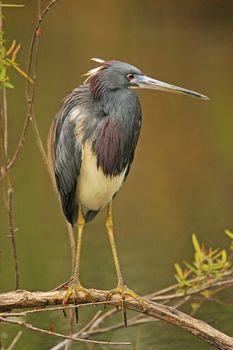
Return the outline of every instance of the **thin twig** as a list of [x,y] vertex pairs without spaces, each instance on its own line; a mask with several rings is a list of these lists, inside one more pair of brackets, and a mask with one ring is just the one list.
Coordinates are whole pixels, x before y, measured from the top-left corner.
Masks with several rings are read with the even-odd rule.
[[113,308],[107,311],[103,314],[99,316],[99,317],[91,327],[91,330],[96,329],[100,326],[99,325],[105,321],[119,311],[119,310],[116,309],[118,308]]
[[[4,103],[5,99],[3,95],[3,90],[6,88],[2,87],[4,88],[0,91],[0,144],[1,170],[1,176],[2,182],[6,172],[6,154],[5,149],[6,151],[5,142],[5,135],[6,135],[5,131],[5,127],[6,121],[5,122],[6,116],[6,104]],[[0,49],[4,48],[3,47],[3,23],[2,6],[2,1],[0,0]]]
[[[88,331],[92,325],[98,318],[101,313],[101,311],[97,311],[97,312],[89,322],[78,332],[74,334],[73,333],[73,337],[77,337],[82,336],[83,333],[88,332]],[[68,340],[64,340],[48,350],[58,350],[70,344],[72,344],[72,341]],[[66,350],[66,348],[64,349]]]
[[79,331],[79,335],[80,335],[85,332],[92,327],[92,326],[96,321],[99,317],[101,315],[102,311],[97,311],[96,313],[88,323]]
[[73,277],[70,277],[69,279],[56,287],[51,290],[52,291],[56,291],[61,289],[68,285],[73,279]]
[[26,117],[23,128],[20,138],[20,139],[17,146],[15,151],[11,159],[8,163],[7,166],[7,170],[9,170],[14,164],[18,157],[24,143],[28,126],[30,119],[30,113],[32,101],[30,100],[28,100],[28,108]]
[[19,263],[17,255],[16,242],[16,236],[15,234],[16,230],[14,226],[13,215],[13,190],[14,189],[10,188],[8,190],[8,220],[9,234],[12,244],[13,256],[14,260],[15,274],[15,288],[16,290],[19,289]]
[[[27,107],[27,112],[23,128],[15,151],[11,159],[8,163],[7,165],[7,169],[10,169],[13,165],[17,159],[24,143],[30,119],[32,118],[32,110],[34,98],[35,90],[35,84],[33,84],[33,87],[30,87],[29,82],[30,81],[26,81],[26,92],[28,108]],[[46,7],[39,18],[38,19],[34,29],[31,41],[29,52],[28,60],[27,75],[29,76],[31,75],[31,71],[32,63],[35,47],[35,43],[39,42],[38,41],[38,31],[43,20],[46,15],[51,8],[58,0],[52,0]],[[36,53],[35,62],[36,64],[34,68],[33,77],[36,82],[36,78],[37,58],[38,48],[37,43],[36,45]]]
[[[5,318],[10,317],[22,317],[38,313],[50,312],[64,310],[69,310],[93,305],[98,306],[106,305],[106,300],[102,301],[98,301],[90,302],[90,301],[75,305],[76,304],[72,304],[64,306],[49,307],[43,308],[37,308],[35,309],[17,312],[10,312],[12,313],[6,312],[0,312],[0,316]],[[117,307],[119,303],[125,301],[122,299],[116,299],[118,300],[112,300],[108,301],[109,305],[113,304],[112,305],[116,304]],[[28,292],[19,290],[20,291],[15,291],[17,292],[15,293]],[[3,293],[5,294],[0,294],[0,299],[2,295],[10,294],[8,293]],[[42,293],[43,295],[43,292],[34,292],[37,293]],[[56,300],[56,298],[54,295],[54,300]],[[2,306],[0,303],[0,308],[2,308]],[[105,291],[105,292],[107,296],[107,291]],[[52,293],[50,290],[49,294]],[[60,295],[60,291],[58,295]]]
[[[33,52],[34,49],[34,63],[32,71],[32,76],[33,78],[34,83],[32,86],[27,80],[26,83],[26,93],[27,99],[33,98],[31,99],[35,100],[34,99],[36,88],[37,73],[38,63],[39,40],[40,34],[39,36],[40,24],[38,24],[42,21],[41,12],[41,1],[39,0],[36,2],[38,3],[37,20],[38,26],[36,30],[35,29],[34,46],[32,50],[31,62],[29,58],[28,67],[28,74],[30,74],[31,72],[31,68]],[[41,153],[44,164],[47,165],[47,156],[40,134],[37,124],[36,116],[32,104],[31,117],[32,127],[35,134],[36,140],[40,153]]]
[[[43,144],[37,124],[37,121],[35,113],[33,109],[33,104],[35,96],[37,75],[38,57],[40,31],[42,22],[48,12],[51,8],[59,0],[52,0],[45,8],[41,15],[41,2],[42,1],[38,0],[38,9],[37,22],[34,28],[29,51],[28,60],[27,71],[27,75],[33,77],[34,84],[30,84],[29,80],[26,80],[26,90],[27,108],[27,112],[20,138],[18,144],[14,153],[11,159],[6,166],[7,170],[11,168],[17,159],[22,148],[24,143],[29,123],[31,120],[32,127],[35,134],[36,141],[42,157],[44,163],[47,167],[48,172],[49,171],[48,167],[47,156],[45,148]],[[75,259],[75,242],[73,234],[72,226],[66,221],[67,228],[70,245],[72,266],[72,273],[74,273]]]
[[[38,30],[40,30],[40,27],[44,18],[53,5],[55,5],[56,2],[58,2],[58,0],[52,0],[45,8],[40,16],[40,14],[39,14],[35,28],[33,34],[30,47],[28,59],[28,64],[27,71],[30,75],[31,70],[33,57],[34,49],[35,42],[38,37]],[[28,95],[29,95],[30,86],[27,82],[27,86],[26,90]],[[40,12],[40,7],[39,10]]]
[[[81,336],[83,337],[87,337],[89,338],[90,336],[97,335],[120,329],[125,327],[124,321],[111,326],[107,327],[100,328],[99,325],[108,318],[112,316],[113,314],[108,311],[104,314],[99,317],[88,331],[82,333]],[[160,320],[156,319],[146,316],[143,314],[139,314],[134,317],[131,317],[128,321],[128,327],[131,327],[136,326],[142,324],[159,321]],[[185,297],[174,305],[175,309],[186,303],[190,300],[190,297]],[[109,311],[111,311],[118,312],[118,310],[114,309],[113,309]]]
[[[70,336],[73,336],[74,330],[75,311],[77,309],[71,309],[69,310],[68,325],[68,331]],[[63,350],[70,350],[72,346],[72,342],[74,342],[70,340],[70,342],[69,340],[65,346],[65,349]],[[78,336],[80,335],[75,335]]]
[[[8,152],[8,119],[7,106],[6,89],[4,86],[1,91],[1,94],[0,98],[2,103],[0,111],[0,142],[1,164],[1,183],[3,192],[3,196],[5,205],[7,211],[8,223],[9,236],[11,240],[14,261],[15,273],[15,286],[17,290],[19,287],[19,264],[17,255],[16,244],[15,230],[13,216],[13,191],[9,172],[7,168]],[[3,28],[1,7],[0,5],[0,44],[2,49],[3,41]],[[4,178],[6,178],[6,182],[4,182]],[[0,3],[1,6],[1,0]]]
[[6,89],[7,88],[3,88],[2,90],[3,98],[3,106],[4,124],[4,146],[6,161],[8,157],[8,119],[7,106]]
[[150,300],[157,301],[165,300],[169,299],[170,300],[180,298],[184,296],[185,295],[191,295],[198,294],[203,291],[207,290],[210,288],[228,287],[229,285],[229,287],[233,285],[233,277],[232,279],[228,279],[216,281],[213,280],[206,283],[198,287],[192,288],[190,288],[184,292],[162,295],[158,295],[154,297],[151,297]]
[[209,301],[210,301],[220,305],[228,306],[232,307],[233,306],[233,302],[226,302],[215,297],[210,297],[206,300]]
[[78,341],[88,343],[98,344],[109,345],[131,345],[131,343],[129,342],[121,342],[101,341],[85,339],[80,338],[71,336],[67,336],[59,333],[50,331],[40,328],[36,327],[31,324],[27,323],[23,321],[19,321],[11,319],[6,319],[0,316],[0,321],[4,323],[12,324],[16,325],[21,326],[30,330],[56,337],[58,337],[71,340],[74,341]]
[[[160,296],[173,290],[177,291],[179,288],[179,284],[177,283],[175,284],[174,284],[162,289],[150,294],[149,294],[144,297],[151,300],[154,296],[160,295],[158,296]],[[205,280],[206,280],[206,276],[200,276],[202,277],[198,277],[190,279],[189,281],[192,285],[196,283],[201,285],[202,281]],[[222,273],[221,274],[219,277],[220,280],[225,277],[231,276],[233,273],[233,269],[230,269]]]
[[47,167],[47,156],[46,151],[41,138],[39,130],[37,123],[37,120],[34,111],[32,113],[32,127],[36,137],[36,141],[40,152],[44,163]]
[[[120,329],[125,328],[125,324],[124,322],[120,322],[111,326],[100,328],[90,329],[92,330],[84,332],[80,335],[84,338],[88,337],[95,335],[104,334]],[[127,322],[127,328],[130,327],[135,326],[140,324],[144,324],[150,322],[155,322],[160,320],[149,317],[145,317],[144,315],[137,315],[137,317],[128,319]]]
[[0,96],[0,173],[1,185],[3,192],[3,197],[5,204],[6,207],[7,205],[7,199],[6,192],[4,186],[4,180],[6,173],[6,162],[5,157],[4,138],[4,119],[3,106],[2,99],[3,97],[1,93]]
[[22,334],[22,331],[19,331],[15,337],[12,342],[6,350],[12,350],[15,346]]
[[[43,161],[46,165],[48,170],[47,155],[40,134],[37,124],[37,121],[35,113],[33,109],[33,104],[35,96],[36,88],[37,73],[38,59],[39,41],[40,33],[40,27],[43,20],[46,15],[51,8],[59,0],[52,0],[45,8],[41,15],[41,2],[42,1],[38,0],[38,9],[37,22],[34,28],[29,51],[28,60],[27,71],[27,75],[33,77],[34,84],[30,84],[29,80],[26,80],[26,90],[27,108],[27,112],[20,138],[18,144],[14,153],[10,161],[7,163],[6,168],[8,170],[11,168],[17,159],[22,148],[25,140],[26,134],[30,120],[33,129],[38,147],[42,156]],[[66,222],[70,246],[72,266],[72,274],[74,273],[75,261],[75,243],[72,226]]]

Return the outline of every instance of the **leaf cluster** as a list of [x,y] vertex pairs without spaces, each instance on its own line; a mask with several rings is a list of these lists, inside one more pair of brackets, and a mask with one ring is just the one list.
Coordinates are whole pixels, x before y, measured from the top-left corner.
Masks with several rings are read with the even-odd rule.
[[[220,249],[206,248],[202,243],[201,245],[195,233],[192,236],[192,241],[194,249],[194,261],[191,263],[185,261],[182,268],[181,264],[175,263],[175,277],[178,283],[179,289],[183,290],[187,288],[194,287],[200,285],[201,281],[215,278],[216,279],[221,278],[223,273],[228,270],[232,267],[232,255],[224,249]],[[233,250],[233,233],[227,229],[226,232],[227,236],[231,239],[230,250]]]
[[29,80],[32,84],[33,83],[32,79],[22,70],[17,62],[17,55],[20,49],[21,45],[22,44],[17,44],[15,40],[14,39],[9,48],[6,48],[5,43],[4,37],[4,33],[2,30],[0,33],[0,89],[3,88],[13,88],[14,86],[11,81],[9,74],[9,69],[12,68],[25,78]]

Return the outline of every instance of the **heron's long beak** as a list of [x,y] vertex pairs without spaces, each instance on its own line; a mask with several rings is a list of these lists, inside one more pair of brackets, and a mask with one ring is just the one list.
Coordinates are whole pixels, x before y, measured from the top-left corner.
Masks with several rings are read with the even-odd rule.
[[137,87],[142,88],[153,89],[158,90],[165,91],[178,94],[185,94],[190,95],[194,97],[199,98],[206,100],[210,99],[206,96],[197,92],[180,87],[173,85],[157,80],[151,78],[147,76],[141,75],[139,75],[132,79],[132,83],[134,83]]

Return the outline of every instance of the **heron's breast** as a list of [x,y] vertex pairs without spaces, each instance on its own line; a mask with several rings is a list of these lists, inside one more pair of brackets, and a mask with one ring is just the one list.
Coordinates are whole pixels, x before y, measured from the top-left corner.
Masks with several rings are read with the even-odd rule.
[[90,144],[87,141],[83,149],[83,154],[82,163],[77,185],[77,198],[79,202],[87,208],[91,210],[99,210],[109,203],[114,195],[114,194],[118,192],[124,180],[125,174],[124,170],[120,175],[114,176],[106,176],[103,171],[100,165],[97,169],[97,159],[95,155],[92,151]]

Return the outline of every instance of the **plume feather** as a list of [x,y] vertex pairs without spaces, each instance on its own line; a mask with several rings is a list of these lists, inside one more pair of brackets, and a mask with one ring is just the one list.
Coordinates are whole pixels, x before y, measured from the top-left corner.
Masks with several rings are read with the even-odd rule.
[[98,58],[91,58],[91,60],[96,62],[99,63],[104,63],[105,61],[105,60]]
[[103,65],[93,68],[86,73],[82,75],[87,77],[85,81],[83,82],[85,83],[94,75],[100,70],[103,68],[104,60],[97,58],[91,58],[91,60],[101,64]]

